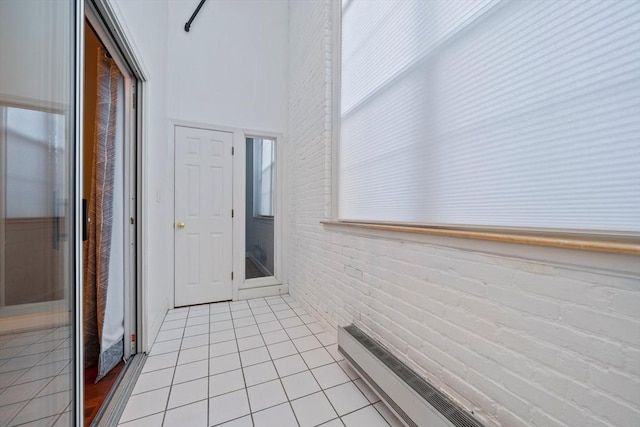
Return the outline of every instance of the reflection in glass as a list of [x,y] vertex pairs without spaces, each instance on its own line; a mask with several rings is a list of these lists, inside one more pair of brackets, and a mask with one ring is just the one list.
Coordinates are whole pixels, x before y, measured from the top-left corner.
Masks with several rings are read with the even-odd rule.
[[73,2],[2,0],[0,4],[0,138],[0,426],[10,426],[28,424],[66,426],[73,425],[73,351],[74,334],[71,320],[74,312],[72,301],[74,281],[73,214],[74,203],[72,159],[74,154],[73,77],[74,64],[73,35],[74,10]]
[[245,279],[274,276],[274,189],[275,155],[275,140],[263,138],[246,138],[246,236]]

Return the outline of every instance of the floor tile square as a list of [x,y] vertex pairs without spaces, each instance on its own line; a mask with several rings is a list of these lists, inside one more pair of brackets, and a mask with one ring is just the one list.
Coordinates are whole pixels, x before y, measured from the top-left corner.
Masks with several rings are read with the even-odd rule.
[[337,337],[335,333],[331,332],[322,332],[318,334],[316,334],[316,338],[325,346],[331,345],[337,343]]
[[234,320],[237,319],[250,316],[253,316],[253,314],[249,308],[247,307],[248,308],[237,311],[232,311],[232,317]]
[[310,371],[304,371],[299,373],[282,378],[281,380],[289,400],[293,400],[317,392],[321,390],[315,379]]
[[207,401],[206,400],[173,409],[167,411],[164,420],[163,427],[182,427],[186,426],[195,427],[202,427],[207,426]]
[[301,355],[310,369],[325,365],[334,362],[334,360],[331,356],[323,347],[301,353]]
[[272,381],[253,386],[247,389],[250,404],[252,412],[255,412],[287,401],[287,398],[281,383],[279,380]]
[[248,316],[250,317],[243,317],[238,319],[234,319],[233,322],[235,328],[243,327],[257,324],[253,316]]
[[298,351],[302,352],[322,347],[322,345],[319,340],[312,335],[294,339],[293,340],[294,344],[298,350]]
[[286,310],[290,309],[290,308],[287,304],[283,302],[283,303],[270,304],[271,309],[275,312]]
[[153,345],[151,350],[149,354],[151,356],[178,351],[181,345],[181,339],[177,339],[175,340],[157,342]]
[[315,322],[313,323],[311,323],[307,324],[307,326],[314,334],[318,334],[324,332],[325,332],[325,330],[319,323]]
[[255,319],[258,324],[260,324],[270,322],[277,321],[277,319],[275,315],[271,312],[268,313],[260,314],[255,315]]
[[[338,416],[331,406],[331,404],[322,392],[319,392],[293,401],[292,400],[291,404],[301,427],[312,427],[333,419]],[[363,427],[367,424],[359,426]]]
[[226,341],[218,343],[212,344],[209,347],[209,357],[215,357],[238,352],[238,348],[237,343],[234,339],[229,341]]
[[157,336],[156,339],[155,343],[171,340],[181,339],[183,334],[183,330],[182,328],[180,329],[176,329],[164,331],[160,331]]
[[245,388],[245,383],[242,370],[238,369],[211,376],[209,379],[209,397],[213,397],[233,391],[239,390]]
[[208,317],[204,316],[201,316],[197,317],[192,317],[188,319],[186,323],[186,327],[199,325],[203,324],[207,324],[210,322],[209,321]]
[[181,383],[208,376],[208,360],[200,361],[182,365],[178,365],[175,369],[173,384]]
[[302,326],[297,326],[289,328],[284,329],[290,337],[292,339],[294,339],[312,335],[312,332],[304,325],[300,325]]
[[229,321],[232,319],[231,314],[230,312],[221,312],[223,313],[218,313],[210,315],[210,323],[214,323],[213,324],[225,321]]
[[318,426],[319,427],[344,427],[344,425],[340,419],[341,418],[337,418],[335,419],[330,421],[326,423],[324,423]]
[[242,365],[244,367],[252,365],[270,360],[270,356],[268,351],[266,347],[260,347],[249,350],[241,351],[240,354]]
[[202,335],[197,335],[183,338],[181,348],[182,350],[201,346],[205,346],[209,344],[209,337],[206,333]]
[[249,414],[249,404],[247,398],[247,394],[245,390],[240,390],[214,397],[209,400],[209,425],[214,425],[240,417]]
[[276,317],[280,320],[283,320],[289,318],[297,317],[296,313],[292,310],[290,309],[286,309],[288,310],[285,310],[274,312]]
[[215,357],[210,359],[209,367],[209,371],[210,375],[214,375],[220,373],[241,368],[239,355],[236,353],[226,355]]
[[216,322],[210,324],[210,333],[233,329],[233,322],[230,320],[225,320],[223,321]]
[[188,316],[188,311],[184,311],[180,312],[168,312],[166,316],[165,317],[164,321],[169,321],[182,319],[186,319]]
[[209,335],[210,343],[212,344],[227,341],[236,339],[235,335],[234,330],[230,329],[232,330],[225,330],[217,332],[213,332]]
[[212,304],[210,307],[210,315],[213,316],[214,314],[229,313],[230,313],[230,309],[227,303],[218,303],[216,304]]
[[264,340],[267,345],[285,341],[289,340],[289,338],[285,331],[282,329],[274,331],[273,332],[263,333],[262,336]]
[[209,346],[200,346],[202,347],[197,347],[180,351],[178,358],[178,365],[195,362],[196,361],[207,359],[209,358]]
[[238,348],[241,351],[247,350],[255,348],[264,346],[265,344],[263,339],[261,335],[248,336],[250,337],[241,338],[237,340]]
[[298,352],[292,341],[288,340],[286,341],[269,345],[268,350],[270,354],[272,359],[276,359],[292,355],[298,353]]
[[332,404],[337,413],[341,416],[371,404],[352,381],[347,383],[325,390],[326,395]]
[[228,304],[232,312],[237,311],[249,309],[249,305],[247,301],[234,301]]
[[148,416],[165,410],[166,405],[169,394],[169,387],[131,396],[124,410],[120,419],[120,422],[124,422]]
[[189,337],[198,335],[207,334],[209,333],[209,324],[208,322],[204,324],[200,324],[186,327],[185,330],[183,337]]
[[255,299],[248,300],[248,302],[249,306],[253,309],[255,307],[260,307],[269,306],[263,298],[257,298]]
[[[164,413],[159,413],[150,416],[134,420],[129,422],[118,424],[118,427],[156,427],[161,426],[164,418]],[[59,427],[66,426],[70,425],[70,422],[58,421],[53,427]]]
[[176,365],[178,354],[178,352],[167,353],[148,357],[145,362],[143,368],[141,372],[144,373],[161,369],[172,367]]
[[194,306],[190,307],[188,316],[189,318],[194,317],[204,316],[208,316],[210,311],[209,305],[208,304],[206,305],[202,305]]
[[142,374],[138,378],[135,386],[131,394],[137,394],[153,390],[170,386],[172,382],[174,371],[175,370],[172,366],[171,368],[164,369]]
[[285,328],[289,328],[303,325],[303,323],[300,319],[300,318],[296,316],[296,317],[287,318],[283,319],[280,320],[281,325]]
[[380,399],[376,393],[360,378],[353,381],[354,383],[365,396],[370,403],[375,403],[380,401]]
[[278,321],[272,321],[270,322],[262,323],[258,325],[259,328],[261,333],[265,334],[266,333],[271,332],[282,329],[282,327]]
[[201,378],[196,380],[188,382],[173,385],[171,388],[168,405],[169,409],[193,403],[202,400],[206,400],[208,397],[208,378]]
[[279,375],[281,377],[304,371],[308,369],[302,358],[299,354],[289,356],[279,359],[273,361]]
[[257,427],[298,427],[298,424],[290,404],[288,402],[255,413],[253,414],[254,426]]
[[248,415],[243,417],[235,419],[231,421],[216,425],[216,427],[254,427],[254,426],[251,415]]
[[175,320],[167,321],[163,322],[162,327],[161,325],[160,331],[164,331],[173,329],[177,329],[184,328],[186,324],[186,319],[178,319],[180,320]]
[[270,361],[261,363],[257,364],[244,368],[243,369],[244,373],[244,377],[247,387],[251,386],[276,379],[279,377],[272,362]]
[[364,426],[375,427],[389,427],[385,420],[373,406],[368,406],[341,418],[346,427],[360,427]]
[[322,389],[326,389],[340,384],[345,383],[351,380],[337,363],[333,363],[328,365],[322,366],[311,370],[311,371],[318,382]]
[[266,304],[265,306],[261,306],[253,307],[251,309],[255,317],[259,316],[257,315],[272,313],[272,311]]
[[260,334],[260,332],[257,326],[255,325],[251,325],[249,326],[237,328],[235,329],[235,333],[237,338],[242,338],[246,337]]

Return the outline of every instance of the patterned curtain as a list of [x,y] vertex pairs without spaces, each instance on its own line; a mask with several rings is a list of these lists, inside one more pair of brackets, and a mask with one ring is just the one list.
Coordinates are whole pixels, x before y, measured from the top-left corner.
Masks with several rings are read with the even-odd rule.
[[94,137],[94,163],[89,206],[88,240],[84,243],[84,300],[83,304],[84,320],[85,367],[98,365],[97,381],[105,375],[121,360],[123,348],[101,349],[109,279],[109,268],[111,249],[113,209],[116,127],[119,71],[114,60],[108,57],[106,51],[100,47],[98,54],[98,86],[96,112],[96,129]]

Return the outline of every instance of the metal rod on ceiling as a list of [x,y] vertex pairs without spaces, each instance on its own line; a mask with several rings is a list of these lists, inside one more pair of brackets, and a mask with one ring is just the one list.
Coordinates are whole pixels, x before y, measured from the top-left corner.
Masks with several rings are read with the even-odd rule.
[[199,12],[206,0],[201,0],[197,7],[191,16],[189,20],[185,23],[184,30],[187,32],[189,32],[192,23],[195,18]]

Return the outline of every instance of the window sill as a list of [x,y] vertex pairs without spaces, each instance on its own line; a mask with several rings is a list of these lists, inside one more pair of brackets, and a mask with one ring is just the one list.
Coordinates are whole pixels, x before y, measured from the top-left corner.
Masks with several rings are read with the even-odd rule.
[[404,224],[392,224],[325,220],[320,223],[331,226],[349,227],[373,230],[431,235],[466,239],[485,240],[500,242],[581,250],[621,254],[640,255],[640,243],[637,238],[624,238],[616,239],[609,236],[581,236],[557,235],[511,231],[483,231],[470,229],[421,226]]

